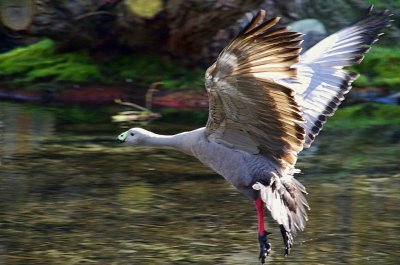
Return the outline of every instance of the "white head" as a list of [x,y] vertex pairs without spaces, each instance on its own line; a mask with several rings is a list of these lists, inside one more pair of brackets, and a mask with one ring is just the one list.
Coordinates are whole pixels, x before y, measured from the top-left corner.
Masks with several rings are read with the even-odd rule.
[[127,131],[120,134],[117,139],[121,142],[133,145],[146,145],[146,144],[153,133],[141,128],[132,128]]

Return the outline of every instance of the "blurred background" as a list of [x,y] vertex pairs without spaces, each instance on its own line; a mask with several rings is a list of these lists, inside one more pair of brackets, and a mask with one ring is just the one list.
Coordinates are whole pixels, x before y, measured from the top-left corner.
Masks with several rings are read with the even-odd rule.
[[301,153],[298,164],[303,173],[296,176],[310,192],[307,198],[312,208],[306,230],[297,236],[291,257],[284,258],[280,233],[276,224],[267,216],[273,249],[270,264],[399,264],[400,200],[398,193],[400,187],[400,0],[293,0],[283,1],[261,0],[58,0],[0,0],[0,264],[257,264],[258,251],[256,214],[251,204],[220,177],[192,158],[175,151],[122,146],[114,142],[115,137],[127,128],[141,126],[158,133],[169,134],[204,126],[208,115],[208,102],[203,83],[204,72],[223,48],[246,24],[259,9],[265,9],[268,17],[282,16],[282,24],[304,33],[304,49],[359,18],[372,3],[378,11],[389,9],[394,21],[361,64],[350,69],[361,74],[343,105],[329,121],[311,149]]

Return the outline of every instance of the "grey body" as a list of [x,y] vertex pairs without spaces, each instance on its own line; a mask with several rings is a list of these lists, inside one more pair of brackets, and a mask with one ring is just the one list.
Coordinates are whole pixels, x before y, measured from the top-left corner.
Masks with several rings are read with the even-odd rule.
[[205,133],[205,128],[200,128],[187,134],[187,136],[194,140],[191,146],[191,154],[205,165],[209,167],[223,177],[249,199],[254,200],[259,197],[259,192],[253,189],[252,186],[257,182],[269,183],[271,176],[271,172],[281,173],[278,165],[261,155],[248,153],[240,150],[236,150],[208,140]]

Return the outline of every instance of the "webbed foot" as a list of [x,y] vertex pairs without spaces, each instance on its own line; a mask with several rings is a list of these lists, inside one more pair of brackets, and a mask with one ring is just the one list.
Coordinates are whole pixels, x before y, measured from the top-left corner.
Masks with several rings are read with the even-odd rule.
[[260,253],[259,258],[261,262],[262,265],[266,263],[265,262],[266,257],[270,255],[271,251],[271,245],[268,240],[268,238],[267,236],[271,233],[266,232],[265,231],[263,236],[259,235],[259,238],[258,238],[260,246]]

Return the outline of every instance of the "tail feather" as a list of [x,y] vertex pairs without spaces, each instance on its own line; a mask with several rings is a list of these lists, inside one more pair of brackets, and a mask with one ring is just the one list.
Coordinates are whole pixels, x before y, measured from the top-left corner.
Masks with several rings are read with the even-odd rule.
[[307,194],[304,186],[291,175],[287,175],[281,178],[274,173],[268,186],[258,182],[253,185],[253,189],[261,191],[260,192],[261,197],[267,208],[271,213],[272,217],[288,231],[290,231],[295,234],[299,231],[304,230],[306,221],[308,220],[307,216],[307,212],[310,208],[306,199],[303,194]]

